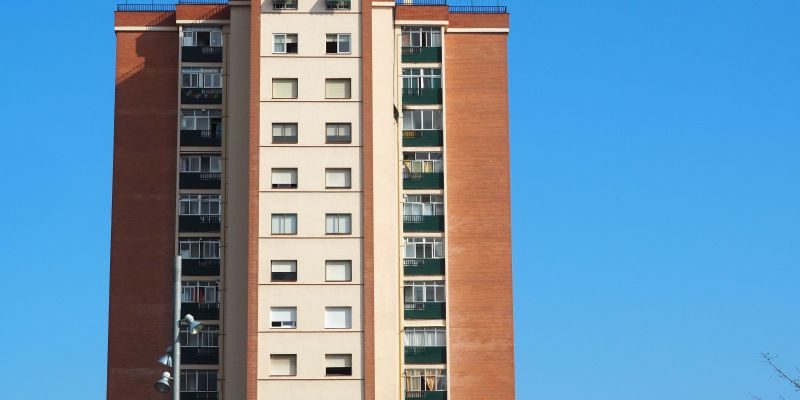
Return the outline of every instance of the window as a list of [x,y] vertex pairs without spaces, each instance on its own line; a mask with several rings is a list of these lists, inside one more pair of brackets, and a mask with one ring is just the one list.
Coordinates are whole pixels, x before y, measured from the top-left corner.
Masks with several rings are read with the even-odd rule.
[[180,383],[180,391],[183,393],[213,393],[218,391],[217,386],[217,370],[199,370],[189,369],[180,371],[181,376]]
[[403,89],[442,88],[442,80],[441,69],[433,68],[406,68],[402,70],[403,78]]
[[183,29],[181,43],[183,47],[222,47],[222,28],[210,28],[188,27]]
[[272,95],[273,99],[294,99],[298,98],[298,79],[279,79],[277,78],[272,80]]
[[272,143],[297,143],[298,123],[272,123]]
[[181,327],[180,338],[181,347],[199,347],[212,348],[219,347],[219,327],[216,325],[204,325],[203,329],[196,334],[190,334],[188,325]]
[[327,99],[347,99],[351,98],[351,79],[326,79],[325,90],[326,90],[325,94]]
[[326,143],[351,143],[351,129],[352,125],[349,123],[326,123]]
[[404,195],[403,212],[403,216],[420,215],[424,216],[439,215],[444,215],[443,196],[441,195]]
[[298,38],[297,34],[273,34],[273,53],[280,53],[297,54],[298,50]]
[[426,327],[422,328],[414,327],[408,327],[404,329],[404,343],[406,347],[446,347],[446,343],[445,328],[435,327]]
[[219,239],[189,238],[180,238],[179,243],[180,254],[183,259],[219,259],[220,255],[220,243]]
[[325,307],[325,329],[351,329],[351,307]]
[[179,204],[179,215],[220,215],[221,195],[180,195]]
[[221,110],[181,109],[181,130],[196,130],[218,132],[222,132],[222,127]]
[[351,234],[351,214],[326,214],[326,234]]
[[406,237],[404,240],[404,258],[409,259],[439,259],[444,258],[444,238]]
[[221,173],[221,157],[218,155],[201,155],[180,155],[180,173],[199,173],[203,172],[208,173]]
[[270,375],[275,376],[295,376],[296,374],[297,356],[293,354],[292,355],[280,354],[270,354]]
[[273,260],[271,263],[271,281],[276,282],[293,282],[297,281],[297,260]]
[[349,260],[328,260],[325,262],[326,280],[328,282],[350,282],[352,279],[352,262]]
[[337,168],[327,168],[326,171],[326,188],[351,188],[351,169]]
[[445,290],[444,281],[406,281],[404,284],[404,300],[407,305],[417,303],[441,303],[445,302]]
[[272,328],[296,328],[297,324],[296,320],[297,312],[296,307],[272,307],[270,310],[270,319]]
[[182,281],[181,303],[214,304],[219,303],[218,290],[218,282],[204,281]]
[[297,214],[272,214],[272,234],[277,235],[292,235],[297,234]]
[[442,110],[403,110],[403,130],[442,130]]
[[438,27],[413,27],[405,26],[401,28],[402,42],[402,47],[441,47],[442,43],[441,29]]
[[403,172],[404,178],[408,178],[411,173],[443,173],[443,161],[441,152],[403,152]]
[[405,389],[408,396],[408,392],[438,391],[447,391],[447,381],[446,370],[442,369],[408,369],[404,371],[405,381]]
[[351,39],[350,41],[351,35],[349,34],[326,34],[326,54],[346,54],[351,52]]
[[222,88],[221,72],[221,68],[182,68],[182,88]]
[[272,173],[271,180],[273,189],[297,189],[297,169],[281,168],[273,168]]
[[326,354],[326,376],[352,376],[352,355],[348,354]]

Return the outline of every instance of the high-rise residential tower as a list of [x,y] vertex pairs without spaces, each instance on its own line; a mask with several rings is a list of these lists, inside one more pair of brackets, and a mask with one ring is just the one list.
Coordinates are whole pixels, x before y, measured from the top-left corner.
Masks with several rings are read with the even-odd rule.
[[181,332],[181,399],[188,400],[443,400],[514,399],[514,379],[508,119],[507,39],[510,19],[505,7],[448,4],[443,0],[180,0],[178,4],[119,4],[115,17],[117,51],[108,379],[108,400],[165,400],[152,386],[166,368],[156,362],[173,338],[173,258],[181,255],[180,311],[206,324],[200,333]]

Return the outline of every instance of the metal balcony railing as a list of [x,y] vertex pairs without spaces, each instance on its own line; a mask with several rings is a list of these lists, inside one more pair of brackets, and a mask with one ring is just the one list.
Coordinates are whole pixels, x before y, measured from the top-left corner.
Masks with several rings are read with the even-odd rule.
[[351,7],[351,1],[349,0],[326,0],[326,9],[333,10],[349,10]]
[[298,6],[298,4],[296,0],[273,0],[273,9],[276,10],[296,10]]
[[326,136],[326,143],[349,143],[353,140],[351,136],[342,136],[336,135],[338,136]]
[[123,12],[170,12],[170,11],[174,12],[176,8],[175,4],[117,4],[116,11]]
[[274,282],[297,282],[297,272],[271,272],[271,280]]

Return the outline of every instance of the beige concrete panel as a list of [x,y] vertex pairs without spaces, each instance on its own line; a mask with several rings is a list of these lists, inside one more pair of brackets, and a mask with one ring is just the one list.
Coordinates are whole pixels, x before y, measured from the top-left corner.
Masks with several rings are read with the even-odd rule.
[[[261,56],[298,57],[323,57],[327,58],[348,57],[360,57],[360,43],[359,14],[349,14],[333,15],[327,14],[283,14],[281,15],[268,15],[264,17],[261,29]],[[298,34],[298,54],[273,53],[273,37],[275,33]],[[351,34],[351,52],[346,54],[326,54],[326,34],[335,34]]]
[[[361,333],[338,332],[337,333],[259,333],[259,358],[258,379],[278,379],[282,380],[305,379],[323,379],[328,381],[343,380],[355,381],[362,378]],[[269,372],[269,354],[297,354],[297,375],[293,377],[270,377]],[[352,354],[352,376],[346,377],[325,377],[325,354]],[[322,393],[317,393],[318,399]]]
[[[355,331],[361,330],[361,287],[357,285],[346,286],[342,285],[279,285],[260,285],[259,292],[258,328],[260,332],[266,331],[275,332],[298,332],[321,331],[328,333]],[[352,324],[351,329],[325,329],[324,325],[325,307],[352,307]],[[272,329],[270,325],[270,307],[297,307],[297,329]],[[298,340],[303,336],[299,333],[292,336]],[[336,343],[327,343],[335,347]]]
[[[361,63],[359,59],[351,58],[335,58],[327,59],[323,62],[311,62],[307,59],[286,57],[278,59],[264,58],[261,63],[261,101],[269,101],[292,102],[298,103],[312,101],[345,102],[360,101],[360,79],[359,69]],[[298,78],[298,99],[272,99],[272,78]],[[351,99],[325,99],[325,81],[329,78],[351,78]]]
[[[261,116],[260,120],[261,132],[260,142],[262,146],[272,146],[272,123],[298,123],[298,144],[278,144],[278,146],[290,148],[300,148],[304,146],[324,146],[328,147],[361,146],[361,133],[360,103],[331,102],[304,104],[306,103],[270,102],[261,104]],[[351,131],[352,139],[351,144],[326,144],[326,123],[351,123],[352,127]]]
[[[266,192],[260,194],[259,208],[260,206],[259,237],[280,237],[289,240],[293,238],[314,237],[326,237],[333,241],[337,238],[357,237],[361,236],[361,194],[356,192],[318,193]],[[271,235],[271,217],[272,213],[297,213],[297,235]],[[330,213],[336,213],[351,214],[351,223],[352,233],[348,235],[325,235],[325,216]]]
[[[362,283],[362,265],[361,254],[362,238],[329,240],[323,239],[288,240],[284,239],[259,239],[259,279],[261,284],[270,284],[271,260],[297,260],[297,282],[289,283],[275,283],[289,286],[301,284],[327,284],[331,285],[358,284]],[[352,282],[325,282],[325,260],[352,260]]]
[[305,380],[300,381],[296,380],[262,380],[258,382],[258,400],[275,400],[279,399],[296,400],[319,400],[323,398],[323,394],[325,400],[356,400],[362,398],[362,380],[326,380],[315,380],[311,381]]
[[[324,147],[304,148],[300,151],[296,148],[278,147],[262,147],[260,151],[260,181],[259,191],[274,191],[284,193],[290,193],[294,191],[327,191],[331,192],[342,191],[361,191],[361,164],[360,149],[356,147]],[[280,169],[297,168],[297,189],[272,189],[271,173],[274,168]],[[344,169],[350,169],[351,179],[351,189],[326,189],[326,172],[327,168]]]

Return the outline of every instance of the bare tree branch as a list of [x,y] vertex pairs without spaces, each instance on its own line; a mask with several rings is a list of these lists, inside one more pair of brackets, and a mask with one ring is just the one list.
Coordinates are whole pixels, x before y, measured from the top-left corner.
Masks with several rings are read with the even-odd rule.
[[750,395],[752,399],[753,400],[762,400],[761,398],[751,393]]
[[787,381],[794,386],[796,391],[800,391],[800,379],[793,378],[787,375],[780,367],[776,365],[774,361],[775,357],[769,353],[761,353],[762,357],[773,369],[777,374],[781,378]]

